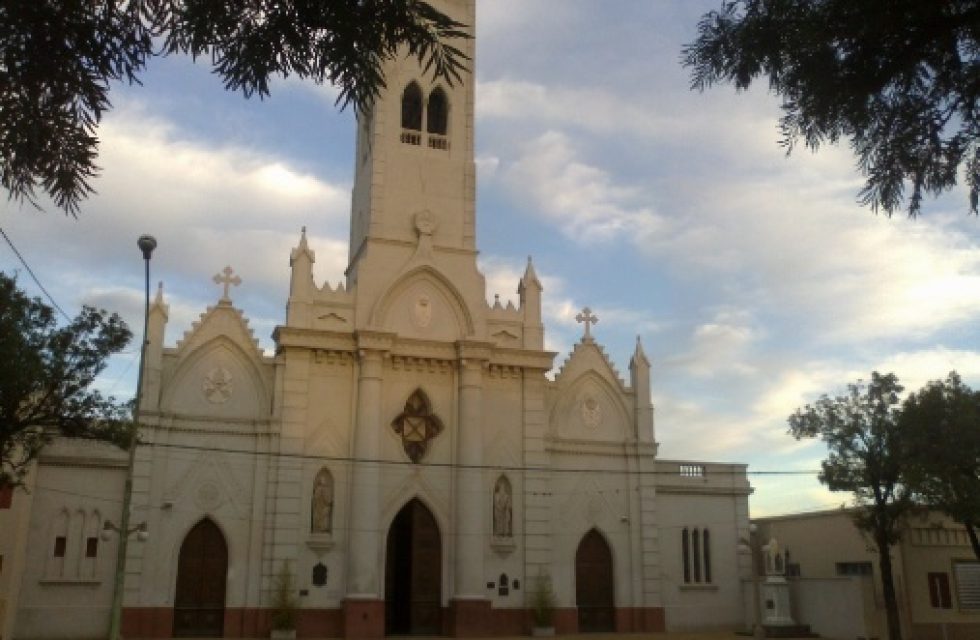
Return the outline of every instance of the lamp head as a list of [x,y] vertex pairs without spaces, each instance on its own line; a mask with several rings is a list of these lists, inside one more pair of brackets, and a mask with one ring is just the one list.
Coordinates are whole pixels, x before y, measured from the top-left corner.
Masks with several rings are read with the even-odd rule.
[[154,237],[146,234],[140,236],[137,242],[138,247],[142,251],[144,260],[149,260],[153,251],[156,247],[157,243]]

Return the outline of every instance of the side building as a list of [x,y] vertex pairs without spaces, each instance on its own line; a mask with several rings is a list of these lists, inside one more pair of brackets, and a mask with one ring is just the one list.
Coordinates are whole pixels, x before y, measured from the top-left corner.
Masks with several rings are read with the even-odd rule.
[[[854,526],[850,508],[753,519],[758,544],[764,544],[773,537],[788,551],[787,567],[796,622],[807,624],[822,636],[837,638],[887,638],[884,606],[877,552],[869,539]],[[901,540],[891,550],[903,637],[918,640],[973,640],[980,637],[980,564],[974,554],[965,528],[939,513],[932,512],[910,519],[903,531]]]

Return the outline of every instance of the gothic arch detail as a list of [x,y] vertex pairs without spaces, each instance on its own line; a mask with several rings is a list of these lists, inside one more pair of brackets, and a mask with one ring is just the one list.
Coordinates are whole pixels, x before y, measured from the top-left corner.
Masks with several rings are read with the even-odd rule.
[[401,437],[404,451],[413,462],[418,463],[427,451],[429,442],[441,433],[443,429],[443,424],[439,417],[432,412],[430,401],[426,395],[421,389],[417,389],[408,399],[403,410],[391,423],[392,428]]

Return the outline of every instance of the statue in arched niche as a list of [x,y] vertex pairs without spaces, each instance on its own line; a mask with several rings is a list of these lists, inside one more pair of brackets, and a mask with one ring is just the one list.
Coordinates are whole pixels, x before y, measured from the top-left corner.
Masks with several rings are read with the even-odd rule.
[[493,536],[499,538],[507,538],[513,536],[513,504],[511,486],[509,480],[502,474],[498,479],[494,488],[493,501]]
[[332,533],[332,519],[334,499],[334,484],[332,475],[328,469],[324,468],[317,473],[314,482],[311,509],[311,533]]

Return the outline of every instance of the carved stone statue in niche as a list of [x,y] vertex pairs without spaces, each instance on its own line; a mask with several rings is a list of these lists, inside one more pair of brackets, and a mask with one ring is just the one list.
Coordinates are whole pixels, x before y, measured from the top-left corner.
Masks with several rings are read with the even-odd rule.
[[332,533],[332,519],[334,499],[334,485],[332,476],[329,470],[325,468],[319,471],[314,482],[311,510],[311,533]]
[[403,412],[396,417],[391,424],[393,430],[401,436],[404,450],[408,456],[413,462],[418,463],[425,454],[427,450],[429,442],[437,436],[443,429],[443,425],[439,417],[433,414],[427,396],[419,388],[409,398],[405,405]]
[[512,524],[513,520],[512,513],[512,493],[510,484],[508,480],[505,476],[501,475],[498,479],[495,486],[493,498],[493,536],[499,538],[508,538],[513,536],[513,531]]

